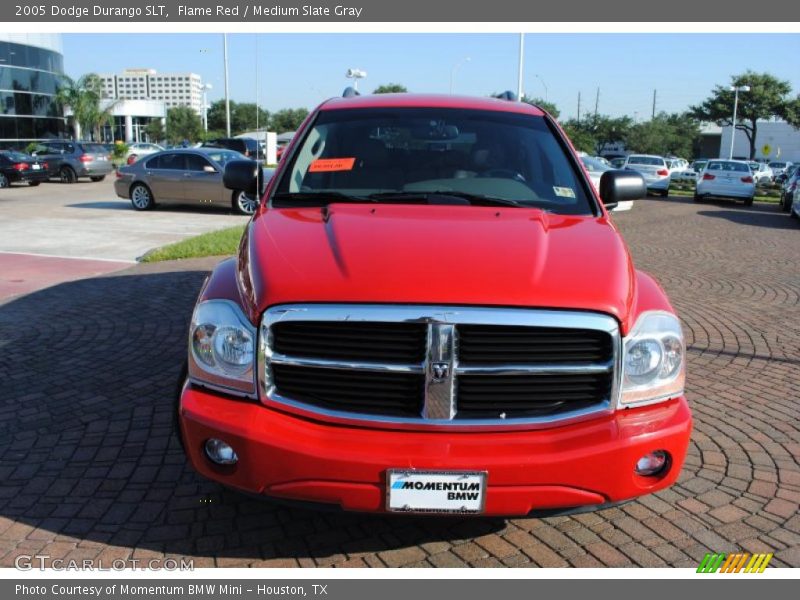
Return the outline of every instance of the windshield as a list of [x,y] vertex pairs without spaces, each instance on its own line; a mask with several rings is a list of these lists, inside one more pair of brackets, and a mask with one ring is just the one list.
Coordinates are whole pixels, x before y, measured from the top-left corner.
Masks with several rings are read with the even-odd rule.
[[226,150],[222,150],[218,151],[206,151],[204,154],[222,166],[233,160],[246,160],[246,157],[238,152]]
[[593,157],[583,156],[581,159],[588,172],[599,172],[601,173],[612,169],[612,167],[605,163]]
[[469,196],[473,198],[492,198],[564,214],[594,214],[584,183],[566,151],[543,117],[495,111],[431,108],[368,108],[322,111],[294,154],[276,189],[276,199],[281,206],[290,205],[294,194],[307,200],[310,194],[347,196],[352,201],[362,197],[367,201],[408,201],[428,194]]
[[628,158],[628,164],[644,165],[661,166],[665,166],[665,162],[664,159],[658,157],[642,156],[633,156],[633,155]]
[[29,155],[14,151],[4,151],[0,153],[11,161],[16,162],[35,161],[36,159]]

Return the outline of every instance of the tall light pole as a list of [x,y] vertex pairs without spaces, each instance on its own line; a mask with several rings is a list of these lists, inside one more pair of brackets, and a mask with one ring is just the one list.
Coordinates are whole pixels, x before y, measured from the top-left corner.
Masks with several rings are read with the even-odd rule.
[[746,85],[740,86],[730,86],[730,90],[735,92],[732,126],[730,149],[729,156],[729,160],[733,158],[737,114],[738,104],[738,96],[739,92],[750,92],[750,87]]
[[538,74],[535,74],[535,77],[542,83],[545,93],[545,101],[548,101],[548,88],[545,82],[542,77]]
[[519,40],[519,52],[518,73],[518,77],[517,98],[521,101],[523,97],[523,81],[524,59],[524,33],[520,33]]
[[457,62],[453,67],[451,71],[449,93],[452,95],[454,91],[454,86],[455,76],[457,72],[464,63],[472,61],[470,57],[465,57]]
[[208,132],[208,107],[207,94],[208,90],[212,89],[212,85],[209,83],[204,83],[203,86],[203,118],[204,128],[205,132]]
[[230,103],[229,96],[229,85],[228,62],[228,57],[227,34],[223,33],[224,67],[224,76],[225,98],[226,122],[226,137],[231,137]]

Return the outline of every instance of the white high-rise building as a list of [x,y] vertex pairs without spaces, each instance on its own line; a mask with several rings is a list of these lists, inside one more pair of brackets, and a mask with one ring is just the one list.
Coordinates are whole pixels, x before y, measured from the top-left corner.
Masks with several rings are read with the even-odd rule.
[[202,114],[203,106],[203,84],[199,75],[192,73],[159,73],[152,69],[126,69],[119,74],[100,74],[103,84],[104,95],[108,98],[115,99],[146,100],[158,100],[163,101],[167,109],[179,106],[188,106],[195,110],[198,114]]

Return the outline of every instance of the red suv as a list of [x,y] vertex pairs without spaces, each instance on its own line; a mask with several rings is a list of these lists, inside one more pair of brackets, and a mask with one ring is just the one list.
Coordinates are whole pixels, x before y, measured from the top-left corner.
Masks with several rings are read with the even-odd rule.
[[[501,515],[558,514],[602,507],[666,488],[677,479],[687,450],[692,421],[684,392],[686,350],[678,318],[656,280],[634,268],[628,249],[608,213],[618,202],[645,196],[643,177],[629,170],[604,173],[597,195],[568,139],[551,116],[529,104],[499,99],[401,94],[331,99],[314,110],[297,133],[245,232],[237,256],[218,265],[203,287],[191,320],[187,372],[178,401],[178,421],[186,454],[200,474],[228,486],[264,496],[338,506],[346,510]],[[225,170],[226,187],[261,191],[251,162],[231,162]]]

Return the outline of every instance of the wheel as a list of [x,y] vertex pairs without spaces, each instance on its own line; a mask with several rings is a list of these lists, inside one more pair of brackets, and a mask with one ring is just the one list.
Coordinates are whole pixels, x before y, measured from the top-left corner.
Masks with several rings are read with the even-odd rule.
[[696,193],[693,195],[694,202],[700,202],[702,201],[702,197]]
[[130,193],[130,198],[134,209],[141,211],[153,209],[155,203],[152,194],[148,187],[145,184],[137,183],[132,186]]
[[28,184],[30,187],[34,187],[39,186],[41,182],[39,181],[29,181]]
[[90,177],[90,180],[93,182],[99,182],[104,180],[105,179],[105,175],[101,176],[96,176]]
[[744,204],[746,206],[752,206],[754,201],[754,197],[750,197],[750,198],[745,199]]
[[784,212],[789,212],[791,213],[792,202],[792,198],[785,194],[784,195],[781,200],[781,207]]
[[661,197],[665,198],[669,196],[669,188],[666,189],[660,192]]
[[253,215],[259,204],[258,197],[247,194],[242,191],[234,191],[232,195],[232,205],[234,210],[240,214],[249,215]]
[[0,189],[3,188],[8,188],[10,185],[8,178],[5,174],[1,173],[0,174]]
[[77,176],[74,170],[70,167],[65,165],[60,168],[58,173],[61,183],[71,184],[77,182]]

